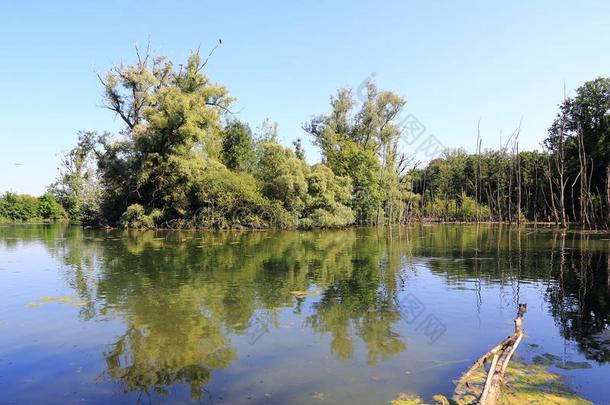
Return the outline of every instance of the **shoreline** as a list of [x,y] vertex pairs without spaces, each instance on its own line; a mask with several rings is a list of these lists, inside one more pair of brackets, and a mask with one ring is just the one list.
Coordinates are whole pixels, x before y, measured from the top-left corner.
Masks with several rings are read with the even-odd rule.
[[149,228],[112,226],[87,225],[76,222],[64,221],[36,221],[32,222],[28,221],[21,222],[0,220],[0,226],[21,225],[49,225],[62,224],[68,226],[78,226],[84,229],[113,230],[148,231],[203,231],[207,232],[224,231],[235,231],[239,232],[258,231],[290,231],[335,230],[344,230],[356,228],[387,228],[411,226],[418,224],[422,226],[443,225],[459,225],[472,226],[479,225],[499,227],[520,228],[535,228],[539,227],[548,229],[552,229],[566,233],[578,232],[584,234],[606,234],[610,235],[610,229],[598,228],[590,229],[582,228],[576,225],[564,227],[553,222],[542,222],[522,221],[519,223],[512,223],[501,221],[447,221],[430,218],[423,218],[418,220],[396,223],[388,223],[376,225],[354,224],[345,226],[329,227],[279,227],[275,226],[267,227],[229,227],[225,228],[205,227],[166,227],[162,226]]

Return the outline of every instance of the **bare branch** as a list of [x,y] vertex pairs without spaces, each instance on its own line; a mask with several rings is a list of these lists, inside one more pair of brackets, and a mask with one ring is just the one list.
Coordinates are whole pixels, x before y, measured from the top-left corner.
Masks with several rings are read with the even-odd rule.
[[[222,41],[220,39],[219,42],[213,47],[204,61],[198,66],[197,71],[198,72],[200,72],[207,64],[210,58],[213,54],[216,49],[222,44]],[[199,46],[196,53],[199,54]]]
[[228,108],[222,105],[215,102],[205,102],[205,105],[217,107],[232,115],[235,115],[235,113]]
[[100,74],[96,72],[98,78],[104,87],[107,97],[111,103],[110,105],[102,105],[102,107],[110,110],[114,112],[120,116],[123,121],[127,124],[130,129],[133,129],[134,125],[127,115],[126,116],[123,110],[123,102],[121,99],[120,95],[115,92],[101,76]]

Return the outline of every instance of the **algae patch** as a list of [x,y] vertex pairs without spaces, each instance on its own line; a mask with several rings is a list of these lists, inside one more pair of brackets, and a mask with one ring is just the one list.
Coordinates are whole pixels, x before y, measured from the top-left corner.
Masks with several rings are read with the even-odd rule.
[[582,369],[588,369],[592,368],[592,364],[585,362],[580,362],[569,361],[565,362],[556,364],[556,367],[567,370]]
[[[512,361],[507,369],[505,376],[507,382],[503,388],[499,403],[506,405],[537,404],[578,405],[592,405],[592,403],[579,397],[567,384],[563,376],[547,369],[556,362],[559,357],[549,354],[544,354],[537,360],[546,364],[528,364],[518,361]],[[470,376],[466,391],[455,394],[453,398],[449,399],[441,395],[434,396],[429,405],[464,405],[476,403],[482,391],[486,378],[487,370],[482,367]],[[423,399],[416,395],[410,394],[399,394],[401,395],[390,403],[394,405],[426,405]],[[584,367],[583,363],[575,363],[576,364]],[[574,363],[574,362],[565,362],[560,364]]]
[[319,296],[322,292],[319,290],[315,290],[311,292],[307,291],[296,290],[294,291],[290,291],[290,294],[298,298],[302,298]]
[[36,301],[27,305],[30,308],[35,308],[54,303],[66,304],[79,307],[87,304],[83,301],[78,299],[78,297],[74,295],[69,295],[65,296],[44,296],[40,298]]
[[539,365],[551,365],[561,360],[561,358],[552,354],[548,353],[543,353],[545,354],[535,356],[532,360],[534,364]]
[[[575,392],[569,388],[562,375],[553,372],[548,369],[559,357],[550,354],[539,356],[538,361],[545,364],[528,364],[518,361],[511,362],[505,374],[506,382],[500,398],[500,403],[508,405],[525,404],[542,404],[583,405],[592,403],[577,396]],[[459,397],[454,397],[457,404],[468,404],[476,401],[482,390],[486,376],[486,370],[481,369],[475,373],[474,380],[470,385],[470,391]]]
[[506,404],[522,404],[526,403],[533,404],[572,404],[576,405],[593,404],[577,396],[575,392],[569,388],[562,375],[549,371],[547,366],[526,364],[521,362],[516,362],[507,369],[507,382],[506,387],[502,394],[501,403]]

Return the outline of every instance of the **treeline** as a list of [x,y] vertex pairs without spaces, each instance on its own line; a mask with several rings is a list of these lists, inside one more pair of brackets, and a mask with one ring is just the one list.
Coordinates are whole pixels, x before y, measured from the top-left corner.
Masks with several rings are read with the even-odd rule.
[[0,222],[16,222],[52,220],[61,220],[67,218],[66,212],[52,194],[48,193],[40,197],[35,197],[30,195],[18,194],[8,192],[0,197]]
[[483,221],[516,223],[521,222],[559,222],[557,207],[557,196],[554,192],[553,177],[555,172],[552,166],[551,155],[547,152],[530,151],[520,152],[510,152],[505,149],[484,151],[476,154],[467,154],[462,148],[446,152],[442,157],[433,160],[423,169],[414,170],[412,176],[414,190],[417,196],[412,212],[412,216],[454,221],[466,221],[470,222]]
[[462,150],[446,151],[443,156],[430,162],[426,168],[412,171],[413,190],[418,197],[412,215],[450,220],[518,222],[528,221],[533,222],[539,221],[550,222],[566,226],[572,222],[584,228],[610,228],[610,79],[600,78],[586,83],[577,90],[574,98],[566,98],[560,106],[558,114],[548,131],[543,152],[519,150],[518,129],[504,146],[498,150],[481,150],[481,140],[477,141],[477,154],[467,154]]
[[609,227],[610,185],[610,133],[607,120],[610,107],[610,79],[597,79],[579,88],[574,98],[565,98],[546,138],[544,152],[519,152],[518,130],[503,148],[483,151],[479,139],[475,155],[459,150],[448,151],[420,169],[398,147],[403,132],[398,120],[406,101],[391,91],[381,91],[371,82],[357,101],[351,90],[341,89],[331,98],[330,113],[313,117],[302,126],[320,149],[323,162],[309,166],[298,138],[290,148],[279,144],[277,126],[267,121],[254,130],[237,119],[231,108],[233,100],[226,87],[214,83],[202,72],[207,62],[196,52],[177,68],[167,58],[137,54],[136,64],[116,66],[99,78],[104,92],[104,106],[121,119],[125,127],[117,134],[81,131],[78,144],[63,158],[58,181],[48,189],[74,221],[104,226],[197,228],[332,227],[356,224],[371,225],[426,219],[453,221],[547,221],[565,224],[576,222],[585,227]]

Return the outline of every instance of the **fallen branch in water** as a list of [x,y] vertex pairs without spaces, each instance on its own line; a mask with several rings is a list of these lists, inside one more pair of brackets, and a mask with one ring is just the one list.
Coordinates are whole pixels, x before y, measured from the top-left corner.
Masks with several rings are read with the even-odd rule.
[[485,383],[483,390],[476,403],[482,405],[492,405],[497,403],[504,380],[504,374],[509,363],[513,355],[521,341],[523,336],[523,316],[527,309],[526,304],[519,304],[519,309],[515,321],[515,332],[482,356],[465,372],[457,383],[454,395],[454,399],[458,399],[464,396],[470,387],[469,380],[470,376],[487,362],[491,357],[492,361]]

